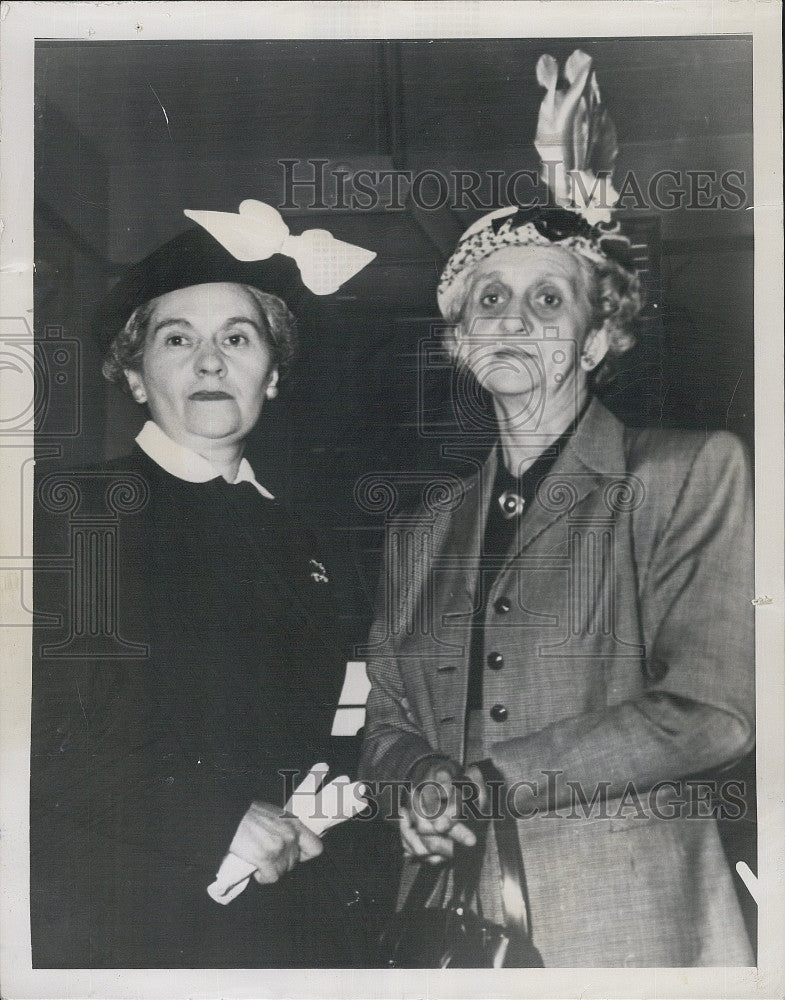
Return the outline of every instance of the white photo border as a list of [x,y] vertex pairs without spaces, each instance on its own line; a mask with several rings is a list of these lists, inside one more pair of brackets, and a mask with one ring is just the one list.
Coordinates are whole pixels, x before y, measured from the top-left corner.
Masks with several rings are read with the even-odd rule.
[[[35,39],[198,39],[583,37],[752,34],[754,46],[755,269],[756,529],[758,785],[758,968],[479,971],[380,970],[32,970],[30,956],[28,819],[30,690],[30,629],[1,627],[3,668],[0,707],[2,839],[0,843],[0,982],[3,997],[262,997],[457,997],[779,997],[785,992],[783,878],[785,867],[785,702],[783,550],[783,500],[782,121],[781,6],[776,0],[704,0],[676,2],[653,0],[573,0],[496,2],[369,2],[195,3],[1,3],[0,12],[2,55],[0,197],[2,201],[0,315],[32,319],[33,249],[33,62]],[[21,530],[26,532],[21,553],[30,553],[32,441],[20,440],[0,448],[0,490],[5,497],[22,495],[21,518],[3,517],[3,552],[16,553]],[[30,575],[22,558],[0,564],[0,596],[6,608],[29,607]],[[23,401],[32,395],[31,383],[12,387]]]

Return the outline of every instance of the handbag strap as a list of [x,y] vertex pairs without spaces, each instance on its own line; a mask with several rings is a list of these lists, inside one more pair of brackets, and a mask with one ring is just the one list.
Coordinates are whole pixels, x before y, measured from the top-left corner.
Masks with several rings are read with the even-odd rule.
[[[456,843],[452,867],[453,877],[452,891],[449,898],[453,906],[468,905],[477,893],[484,852],[487,826],[483,823],[473,823],[472,828],[478,841],[473,848],[466,848]],[[420,862],[417,873],[408,891],[400,911],[409,915],[420,909],[424,908],[442,878],[448,878],[449,866],[437,866]]]
[[[501,894],[506,926],[519,932],[531,942],[532,938],[530,909],[525,872],[516,823],[508,811],[493,817],[501,877]],[[453,902],[467,904],[477,892],[484,851],[486,824],[480,820],[471,826],[477,837],[477,844],[471,849],[456,845],[453,869],[454,875]],[[419,869],[399,912],[410,914],[424,908],[446,869],[424,863],[419,864]],[[485,782],[504,787],[505,779],[489,759],[475,763]]]
[[[500,814],[493,818],[501,877],[501,895],[506,927],[518,929],[530,942],[532,939],[531,914],[523,858],[521,852],[516,821],[505,808]],[[504,787],[505,779],[491,761],[486,759],[476,762],[475,766],[479,769],[485,782]]]
[[409,889],[399,912],[407,915],[411,915],[425,907],[446,869],[422,862],[418,866],[417,873]]

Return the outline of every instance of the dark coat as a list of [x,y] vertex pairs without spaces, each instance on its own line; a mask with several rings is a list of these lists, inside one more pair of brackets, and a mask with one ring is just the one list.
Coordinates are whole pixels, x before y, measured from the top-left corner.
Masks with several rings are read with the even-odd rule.
[[331,761],[330,730],[346,660],[335,635],[331,587],[313,539],[276,503],[263,499],[250,484],[186,483],[168,474],[137,448],[130,457],[101,467],[46,477],[38,486],[35,532],[37,555],[31,786],[31,893],[34,965],[40,967],[232,967],[318,965],[329,961],[329,933],[325,935],[325,858],[302,865],[272,887],[251,886],[228,907],[213,903],[206,892],[249,804],[256,798],[281,806],[287,796],[279,768],[306,770],[319,760]]
[[[707,804],[695,808],[686,785],[664,786],[655,804],[647,796],[652,787],[728,764],[750,750],[754,741],[753,516],[750,473],[744,449],[732,435],[628,430],[595,400],[536,495],[488,596],[486,622],[482,749],[510,784],[520,782],[518,829],[531,899],[534,938],[547,966],[671,966],[751,964],[752,956],[714,818],[706,818]],[[415,761],[437,750],[463,762],[471,616],[476,605],[480,548],[496,466],[496,451],[443,509],[434,504],[392,529],[402,534],[397,551],[415,553],[409,564],[387,577],[403,582],[372,630],[368,672],[372,681],[360,776],[401,780]],[[489,849],[481,891],[485,916],[500,919],[499,880],[493,851]],[[604,787],[609,798],[605,815],[588,804]],[[586,795],[586,817],[578,788]]]

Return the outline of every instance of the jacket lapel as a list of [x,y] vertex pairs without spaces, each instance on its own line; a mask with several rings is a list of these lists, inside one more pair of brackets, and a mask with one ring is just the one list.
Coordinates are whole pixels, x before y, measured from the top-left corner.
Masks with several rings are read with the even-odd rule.
[[624,452],[624,426],[595,397],[574,433],[548,473],[539,484],[536,494],[520,524],[520,529],[510,552],[511,557],[521,554],[544,532],[576,510],[587,497],[603,486],[603,480],[609,475],[624,474],[626,467]]
[[[575,510],[591,494],[603,486],[603,479],[609,475],[625,473],[624,426],[598,399],[594,398],[575,432],[543,481],[521,522],[520,530],[509,552],[510,559],[523,552],[544,532]],[[437,565],[441,567],[453,599],[463,596],[473,602],[477,584],[477,573],[482,552],[482,542],[500,454],[498,443],[490,452],[480,469],[465,482],[465,493],[461,504],[455,512],[437,517],[433,535],[433,554]]]
[[451,517],[446,519],[439,546],[434,545],[434,552],[441,576],[436,591],[449,595],[452,612],[459,615],[470,613],[473,608],[485,526],[498,459],[497,455],[498,449],[494,447],[483,464],[474,475],[464,482],[465,492],[461,504]]

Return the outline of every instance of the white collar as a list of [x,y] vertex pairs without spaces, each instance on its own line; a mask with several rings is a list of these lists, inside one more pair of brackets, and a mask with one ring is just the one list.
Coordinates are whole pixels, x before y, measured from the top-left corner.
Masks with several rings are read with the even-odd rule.
[[[204,457],[172,440],[155,422],[148,419],[135,441],[147,455],[168,473],[186,482],[199,483],[207,482],[220,476],[220,472]],[[242,457],[234,483],[249,482],[267,499],[274,499],[273,495],[257,482],[251,465],[246,458]]]

